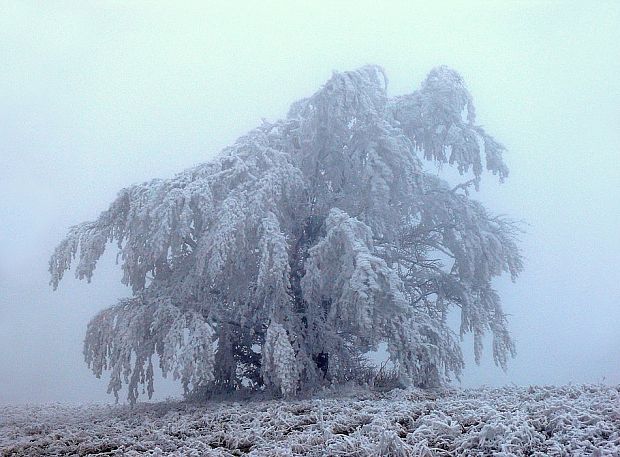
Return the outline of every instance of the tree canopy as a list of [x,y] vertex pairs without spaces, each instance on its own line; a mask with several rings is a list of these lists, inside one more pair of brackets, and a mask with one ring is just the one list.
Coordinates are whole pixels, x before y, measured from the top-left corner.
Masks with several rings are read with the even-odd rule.
[[[328,383],[347,382],[363,363],[365,354],[384,342],[403,380],[424,387],[440,385],[460,373],[464,365],[458,337],[446,322],[451,309],[460,313],[460,334],[473,333],[476,361],[480,358],[484,333],[492,333],[494,362],[503,367],[515,350],[492,278],[507,272],[514,280],[523,268],[516,238],[518,229],[511,220],[493,215],[470,196],[469,187],[478,188],[484,167],[502,180],[509,174],[502,157],[505,148],[476,123],[473,101],[459,74],[446,67],[433,68],[418,90],[405,96],[387,97],[387,76],[381,67],[366,66],[354,71],[336,73],[312,96],[293,103],[285,119],[260,125],[208,162],[186,170],[169,179],[158,179],[124,188],[97,220],[72,227],[50,259],[51,284],[55,289],[75,259],[75,277],[90,280],[97,262],[110,242],[117,242],[124,283],[132,288],[134,294],[96,315],[88,325],[84,348],[85,360],[96,376],[110,370],[109,391],[117,395],[123,384],[128,385],[130,402],[135,402],[142,384],[153,394],[154,360],[158,360],[162,372],[180,380],[187,391],[248,388],[269,389],[287,396]],[[455,187],[424,168],[427,161],[453,166],[470,179]]]

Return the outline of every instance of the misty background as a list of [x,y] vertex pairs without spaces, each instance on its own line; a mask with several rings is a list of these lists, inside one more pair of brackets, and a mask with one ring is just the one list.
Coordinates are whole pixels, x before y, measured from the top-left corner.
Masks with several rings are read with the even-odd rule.
[[[506,161],[512,172],[504,185],[487,175],[476,197],[492,210],[528,222],[522,241],[526,270],[514,285],[507,277],[496,281],[519,353],[506,374],[494,366],[490,351],[485,352],[481,366],[474,365],[471,335],[465,339],[466,368],[461,386],[516,384],[620,383],[620,192],[620,59],[620,3],[609,1],[540,1],[508,2],[385,2],[248,2],[219,4],[204,2],[71,2],[0,1],[0,403],[114,401],[106,392],[107,378],[95,379],[82,360],[82,341],[91,316],[131,292],[121,284],[113,245],[99,263],[91,284],[75,280],[70,273],[54,293],[49,286],[48,259],[71,225],[98,217],[122,187],[157,177],[167,177],[210,158],[265,119],[284,118],[291,102],[314,93],[334,70],[345,71],[371,62],[384,66],[389,78],[389,96],[412,92],[435,65],[447,64],[461,73],[474,99],[479,123],[507,147]],[[175,383],[159,381],[155,386],[157,400],[181,392]]]

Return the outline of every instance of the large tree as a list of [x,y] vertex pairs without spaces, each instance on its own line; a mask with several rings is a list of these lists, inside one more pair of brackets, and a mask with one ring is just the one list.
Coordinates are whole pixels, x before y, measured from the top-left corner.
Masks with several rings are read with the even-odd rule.
[[[514,350],[497,292],[492,287],[492,278],[506,272],[514,279],[523,267],[515,238],[516,226],[509,220],[489,214],[482,205],[468,196],[471,185],[477,189],[484,168],[503,179],[509,174],[501,156],[505,149],[477,124],[471,97],[458,73],[444,66],[433,69],[415,93],[391,98],[386,95],[387,78],[379,66],[367,66],[351,72],[336,73],[312,96],[293,103],[285,120],[264,123],[221,152],[215,159],[169,178],[126,187],[97,220],[72,227],[50,260],[51,284],[56,287],[77,256],[76,278],[91,280],[97,262],[109,242],[117,242],[123,270],[123,283],[131,286],[134,295],[97,314],[88,326],[84,348],[85,360],[96,376],[111,370],[109,391],[116,394],[126,382],[131,403],[136,401],[140,384],[153,393],[154,357],[163,371],[181,380],[185,389],[233,390],[245,387],[274,390],[288,396],[323,384],[350,380],[369,350],[384,342],[402,378],[420,387],[439,386],[464,368],[458,337],[446,323],[450,310],[460,313],[460,334],[473,333],[477,361],[481,355],[483,335],[489,330],[493,337],[493,357],[502,368]],[[466,179],[455,187],[424,168],[426,163],[453,165]]]

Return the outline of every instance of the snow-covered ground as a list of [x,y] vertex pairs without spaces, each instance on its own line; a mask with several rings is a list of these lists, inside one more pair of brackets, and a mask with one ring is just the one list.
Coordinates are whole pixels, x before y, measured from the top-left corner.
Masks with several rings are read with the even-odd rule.
[[510,387],[495,389],[430,391],[412,390],[397,390],[390,393],[358,392],[346,396],[294,401],[259,401],[238,403],[226,402],[201,404],[173,403],[139,404],[133,409],[127,406],[0,406],[0,452],[3,456],[24,455],[102,455],[277,456],[301,455],[366,456],[389,455],[400,456],[507,455],[570,456],[575,455],[620,456],[620,386],[587,385],[554,387]]

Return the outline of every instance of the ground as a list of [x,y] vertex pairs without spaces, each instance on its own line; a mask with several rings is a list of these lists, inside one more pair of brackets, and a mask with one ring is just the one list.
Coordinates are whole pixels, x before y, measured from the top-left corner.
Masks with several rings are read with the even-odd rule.
[[309,400],[290,401],[216,402],[193,404],[179,402],[145,403],[134,406],[65,406],[56,404],[41,406],[0,406],[0,455],[5,456],[94,455],[258,456],[375,456],[382,455],[405,456],[522,456],[571,456],[575,455],[620,456],[620,386],[576,385],[559,387],[509,387],[494,389],[424,391],[415,389],[397,390],[387,393],[357,391],[336,397],[332,394]]

